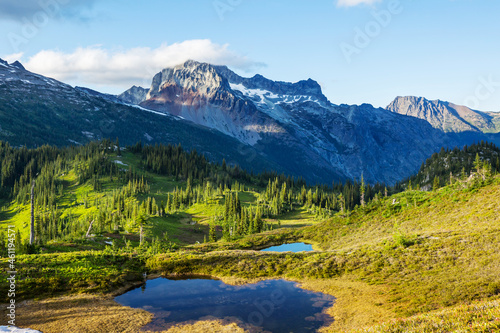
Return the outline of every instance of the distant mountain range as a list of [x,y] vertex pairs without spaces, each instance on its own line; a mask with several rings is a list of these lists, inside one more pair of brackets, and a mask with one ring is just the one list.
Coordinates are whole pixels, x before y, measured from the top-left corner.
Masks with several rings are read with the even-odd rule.
[[75,87],[27,71],[18,63],[10,64],[0,61],[0,140],[5,140],[14,145],[40,145],[45,143],[61,145],[78,144],[105,137],[113,138],[118,137],[122,143],[146,142],[180,143],[188,149],[196,149],[212,159],[232,163],[257,171],[268,169],[303,177],[312,182],[330,183],[334,180],[359,179],[362,173],[367,181],[394,183],[416,172],[423,161],[442,147],[459,146],[482,140],[499,141],[497,114],[475,111],[449,103],[413,97],[399,97],[385,109],[365,104],[358,106],[332,104],[323,94],[318,83],[310,79],[293,83],[272,81],[260,75],[249,78],[239,76],[226,67],[191,61],[162,71],[155,76],[149,89],[134,86],[118,96],[104,94],[87,88]]
[[482,112],[473,110],[465,106],[462,106],[451,103],[438,100],[432,101],[419,97],[397,97],[387,108],[389,111],[418,118],[425,120],[431,124],[432,126],[445,132],[452,132],[457,133],[470,131],[474,132],[491,133],[496,133],[500,132],[500,113],[496,112]]

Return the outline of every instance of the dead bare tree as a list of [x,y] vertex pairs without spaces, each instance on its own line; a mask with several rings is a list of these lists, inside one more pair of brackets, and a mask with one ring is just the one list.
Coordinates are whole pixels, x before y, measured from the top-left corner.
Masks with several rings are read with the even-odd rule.
[[88,238],[90,234],[90,232],[92,228],[94,221],[93,219],[90,223],[88,230],[86,234],[86,238]]
[[33,179],[31,190],[31,214],[30,233],[30,240],[29,242],[32,246],[35,240],[35,231],[34,212],[34,196],[35,180]]

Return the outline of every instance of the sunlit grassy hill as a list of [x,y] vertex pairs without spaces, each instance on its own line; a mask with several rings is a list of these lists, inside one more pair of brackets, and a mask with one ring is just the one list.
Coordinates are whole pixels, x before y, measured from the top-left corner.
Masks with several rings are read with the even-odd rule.
[[[331,294],[337,298],[335,306],[327,311],[336,319],[334,323],[323,331],[388,332],[493,332],[500,330],[499,310],[500,286],[500,175],[473,173],[468,177],[451,177],[451,183],[433,191],[409,190],[392,195],[373,194],[366,204],[348,210],[340,194],[307,189],[302,201],[302,189],[276,191],[287,185],[252,179],[231,184],[231,190],[221,183],[202,194],[202,190],[208,183],[180,175],[163,175],[148,168],[144,157],[127,150],[120,156],[113,151],[108,156],[114,166],[127,170],[134,169],[135,190],[130,189],[128,171],[121,173],[112,168],[97,178],[83,178],[75,168],[68,167],[55,175],[52,210],[57,212],[61,230],[42,229],[55,235],[51,240],[37,246],[35,254],[16,256],[18,299],[43,298],[79,293],[110,294],[142,282],[144,273],[169,275],[206,274],[237,284],[262,279],[283,278],[300,282],[304,288]],[[21,231],[22,238],[28,238],[29,202],[21,203],[14,197],[2,202],[0,226],[13,225]],[[237,207],[242,214],[247,209],[265,209],[276,212],[263,216],[261,230],[237,233],[236,215],[227,215]],[[298,241],[311,243],[316,251],[300,253],[257,252],[264,247]],[[150,211],[144,226],[145,246],[139,246],[139,231],[136,221],[142,217],[136,210]],[[231,173],[217,164],[210,179],[227,179]],[[187,188],[192,188],[191,197],[160,212],[168,201],[177,201]],[[0,259],[0,279],[7,278],[8,258]],[[97,220],[90,237],[84,237],[91,220]],[[50,217],[51,211],[37,207],[38,215]],[[223,236],[223,224],[232,226]],[[6,285],[0,285],[0,293],[6,295]],[[319,207],[307,201],[321,203]],[[278,210],[278,197],[282,206]]]
[[345,216],[340,215],[320,225],[304,230],[304,237],[317,241],[326,250],[332,251],[340,263],[339,268],[340,275],[349,275],[355,280],[365,282],[369,285],[388,285],[387,303],[379,305],[395,311],[399,317],[458,305],[447,310],[385,325],[378,326],[372,331],[381,332],[449,332],[454,331],[491,332],[500,329],[500,315],[498,302],[476,303],[472,306],[460,305],[479,300],[498,299],[500,292],[500,180],[498,176],[486,186],[465,188],[457,184],[432,192],[408,191],[371,204]]
[[[103,227],[99,228],[96,223],[91,231],[92,236],[89,240],[84,237],[91,221],[96,220],[102,210],[110,211],[109,206],[115,203],[116,193],[127,187],[128,180],[114,175],[99,175],[96,188],[94,179],[82,181],[73,167],[54,176],[54,183],[58,184],[58,191],[54,195],[54,203],[58,220],[69,220],[66,226],[55,227],[59,232],[43,245],[42,252],[90,250],[91,249],[101,250],[112,241],[123,247],[128,239],[135,247],[139,242],[139,230],[137,225],[123,220],[103,221],[103,223],[114,223],[115,230]],[[221,217],[224,211],[225,197],[230,192],[222,187],[218,193],[212,193],[209,198],[202,200],[194,200],[188,205],[181,204],[167,213],[150,214],[144,228],[144,237],[149,242],[157,238],[163,241],[166,237],[174,244],[181,246],[205,242],[209,235],[209,225],[214,223],[220,225],[220,221],[213,222],[212,217]],[[106,157],[125,173],[132,169],[137,179],[143,179],[147,186],[147,192],[139,192],[126,197],[124,207],[141,205],[148,200],[153,200],[158,207],[165,207],[175,191],[187,190],[188,180],[184,177],[162,175],[146,169],[139,154],[125,151],[119,157],[115,152]],[[13,226],[19,231],[24,242],[29,238],[30,204],[29,200],[20,203],[16,198],[0,201],[0,230],[6,232],[7,226]],[[317,223],[314,214],[299,206],[274,218],[265,217],[264,222],[271,228],[298,227]],[[242,207],[248,208],[256,206],[260,194],[266,187],[261,184],[247,182],[241,184],[240,189],[231,191],[237,194]],[[53,213],[39,205],[35,205],[36,226],[44,221],[37,221],[40,215],[49,216]],[[194,181],[191,187],[203,186],[202,182]],[[217,238],[221,237],[221,230],[217,229]],[[77,232],[70,232],[73,227]],[[116,211],[108,215],[114,216]],[[104,232],[98,230],[109,229]]]
[[[335,313],[339,318],[331,330],[346,330],[378,322],[391,317],[398,318],[444,309],[439,312],[377,326],[376,330],[382,332],[390,326],[392,332],[427,332],[432,325],[436,333],[471,325],[475,328],[500,329],[498,302],[489,302],[499,298],[500,288],[500,177],[496,176],[485,184],[465,188],[460,182],[433,192],[408,191],[372,202],[349,213],[340,213],[321,224],[297,230],[280,231],[284,240],[306,240],[318,245],[325,251],[315,253],[270,255],[250,252],[228,253],[215,252],[188,257],[158,256],[150,262],[151,267],[170,272],[194,271],[199,273],[248,278],[257,277],[284,277],[298,280],[311,279],[317,282],[309,282],[314,288],[329,280],[334,285],[325,289],[338,297]],[[357,294],[379,295],[375,298],[368,297],[358,302],[351,301],[342,285],[356,282]],[[278,237],[275,233],[247,237],[255,244],[267,237]],[[342,318],[343,311],[350,314]],[[469,308],[469,302],[477,302]],[[370,312],[372,316],[362,316]]]

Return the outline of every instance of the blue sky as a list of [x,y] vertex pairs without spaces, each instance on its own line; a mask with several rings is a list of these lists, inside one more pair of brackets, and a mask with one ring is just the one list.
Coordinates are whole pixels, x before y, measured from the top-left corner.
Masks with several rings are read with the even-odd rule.
[[449,101],[487,111],[500,111],[500,19],[500,2],[496,0],[318,0],[314,1],[296,0],[281,1],[273,0],[145,0],[140,2],[135,0],[3,0],[0,7],[0,57],[11,61],[19,58],[29,70],[53,77],[74,85],[81,85],[112,93],[121,92],[133,84],[148,86],[155,72],[189,58],[227,65],[241,75],[250,76],[259,73],[274,80],[291,81],[312,78],[322,85],[325,95],[335,104],[356,104],[367,103],[385,107],[395,96],[412,95]]

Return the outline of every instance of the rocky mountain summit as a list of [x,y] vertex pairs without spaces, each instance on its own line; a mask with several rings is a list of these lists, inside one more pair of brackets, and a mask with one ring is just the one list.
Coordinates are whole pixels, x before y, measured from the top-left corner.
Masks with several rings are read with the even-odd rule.
[[500,115],[497,113],[476,111],[464,106],[438,100],[430,101],[424,98],[408,96],[409,97],[397,97],[387,108],[389,111],[422,119],[427,121],[435,128],[441,129],[445,132],[452,132],[457,133],[470,131],[474,132],[493,133],[500,132]]
[[259,75],[249,78],[241,77],[225,66],[215,66],[194,61],[188,61],[183,64],[163,70],[154,77],[146,99],[140,103],[141,107],[173,115],[219,131],[252,146],[281,164],[316,181],[351,179],[360,179],[362,173],[369,182],[382,181],[393,183],[415,171],[424,159],[443,146],[453,145],[454,141],[422,120],[404,116],[366,104],[360,106],[334,105],[324,96],[318,83],[310,79],[293,83],[273,81]]
[[144,88],[136,86],[134,86],[129,89],[121,94],[117,96],[118,99],[126,103],[138,105],[146,99],[149,89]]

